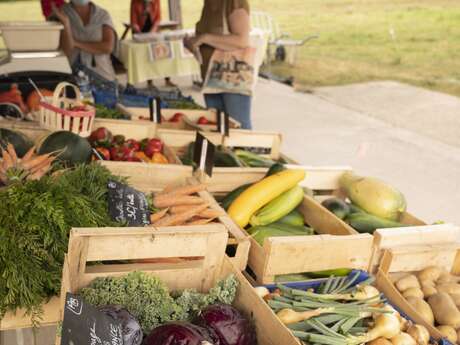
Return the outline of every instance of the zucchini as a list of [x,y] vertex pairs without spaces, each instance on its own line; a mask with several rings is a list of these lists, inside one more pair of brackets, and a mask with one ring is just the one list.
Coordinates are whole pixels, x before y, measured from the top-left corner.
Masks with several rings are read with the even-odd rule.
[[312,229],[305,227],[298,227],[286,226],[286,224],[277,225],[271,224],[267,226],[260,226],[252,227],[247,231],[253,238],[257,243],[263,246],[265,239],[271,237],[296,236],[305,236],[312,235]]
[[241,163],[237,160],[234,158],[236,157],[220,150],[216,150],[216,151],[214,155],[214,166],[217,167],[241,167]]
[[347,204],[349,205],[350,209],[350,214],[353,213],[367,213],[364,210],[352,203]]
[[273,164],[277,163],[272,160],[268,158],[266,158],[248,151],[240,149],[238,149],[234,151],[234,152],[239,159],[243,161],[246,165],[246,166],[253,167],[265,167],[270,168]]
[[296,186],[283,193],[271,201],[253,215],[251,216],[250,220],[250,224],[254,226],[262,225],[266,225],[277,221],[291,212],[302,202],[304,195],[302,187],[296,185]]
[[297,226],[303,226],[305,222],[304,223],[304,218],[302,214],[297,210],[293,210],[292,212],[278,220],[277,222],[280,223]]
[[345,219],[348,215],[350,212],[350,207],[346,202],[341,199],[337,198],[330,198],[325,200],[320,204],[341,219]]
[[222,207],[226,210],[228,210],[228,209],[235,199],[241,194],[248,188],[253,184],[251,183],[240,186],[229,193],[224,197],[220,203]]
[[404,224],[397,222],[381,218],[365,213],[353,213],[348,215],[346,219],[347,223],[360,233],[368,233],[373,234],[376,229],[385,228],[392,228],[409,226]]
[[286,169],[283,164],[277,163],[273,163],[267,172],[265,176],[266,177],[270,176],[282,171],[286,170]]
[[[256,212],[288,190],[292,189],[294,187],[305,178],[305,170],[287,170],[265,178],[260,181],[255,183],[241,194],[237,198],[231,205],[228,211],[229,216],[242,228],[246,227],[250,219]],[[292,207],[289,211],[284,214],[280,215],[280,218],[290,212],[290,211],[296,207]]]

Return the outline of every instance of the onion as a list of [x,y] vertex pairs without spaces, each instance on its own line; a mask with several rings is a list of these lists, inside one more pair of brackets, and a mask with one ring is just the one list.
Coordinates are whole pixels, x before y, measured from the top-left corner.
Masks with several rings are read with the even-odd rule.
[[405,333],[401,333],[394,337],[393,337],[390,339],[392,344],[395,345],[417,345],[416,342],[409,334]]
[[429,343],[430,335],[428,331],[424,326],[420,325],[411,325],[407,331],[408,334],[416,341],[417,345],[428,345]]
[[400,323],[398,318],[395,313],[391,314],[384,313],[386,314],[381,314],[376,317],[374,327],[370,330],[368,332],[364,337],[363,342],[367,342],[366,343],[381,337],[388,339],[390,339],[396,336],[400,333]]
[[186,322],[175,322],[162,325],[154,329],[145,340],[144,345],[172,345],[176,344],[187,345],[203,345],[207,344],[214,345],[222,345],[215,334],[209,330]]

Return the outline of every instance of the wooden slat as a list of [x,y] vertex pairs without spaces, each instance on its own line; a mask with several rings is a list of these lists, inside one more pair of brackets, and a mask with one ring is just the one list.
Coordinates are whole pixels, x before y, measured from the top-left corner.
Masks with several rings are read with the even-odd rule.
[[141,140],[145,138],[155,138],[157,131],[157,125],[153,123],[149,122],[142,122],[144,123],[123,120],[107,119],[95,118],[93,126],[93,131],[101,127],[105,127],[115,135],[119,134],[124,135],[127,139],[131,139]]
[[282,138],[281,134],[272,132],[259,132],[244,130],[232,129],[229,136],[224,138],[224,145],[228,147],[250,147],[267,148],[271,148],[270,158],[274,159],[279,159],[281,152],[281,146]]
[[265,241],[264,245],[264,249],[267,254],[266,258],[266,275],[275,275],[295,273],[310,272],[340,268],[350,268],[367,270],[371,256],[373,239],[369,234],[360,234],[351,236],[340,236],[322,235],[298,237],[286,237],[270,238]]

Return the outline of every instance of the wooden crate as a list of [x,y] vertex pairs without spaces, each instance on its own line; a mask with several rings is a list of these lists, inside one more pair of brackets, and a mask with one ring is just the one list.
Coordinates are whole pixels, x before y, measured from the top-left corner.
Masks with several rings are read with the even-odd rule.
[[4,128],[21,132],[29,138],[34,141],[38,141],[50,133],[48,130],[41,128],[38,122],[20,121],[4,120],[0,120],[0,128]]
[[[181,169],[177,169],[172,165],[154,165],[147,167],[144,165],[138,169],[132,169],[126,165],[115,165],[110,162],[102,162],[113,174],[126,177],[131,186],[145,193],[149,193],[161,191],[167,186],[174,185],[195,184],[199,183],[195,178],[191,177],[191,170]],[[227,215],[214,198],[208,191],[199,192],[200,197],[210,204],[210,208],[222,211],[222,216],[218,217],[218,221],[226,227],[229,233],[228,250],[234,264],[242,270],[246,268],[249,252],[250,243],[249,236],[235,224],[233,220]]]
[[[154,231],[149,229],[127,229],[123,231],[108,229],[103,230],[81,229],[76,229],[71,232],[69,244],[69,249],[64,268],[63,276],[61,309],[64,309],[64,297],[66,292],[78,293],[81,288],[86,286],[97,277],[118,276],[125,274],[133,270],[144,271],[157,276],[165,282],[171,290],[180,290],[188,288],[195,288],[201,291],[206,291],[218,281],[232,274],[237,278],[239,285],[234,306],[253,320],[257,333],[259,345],[300,345],[289,330],[280,323],[276,316],[262,299],[256,295],[255,291],[238,270],[224,255],[227,233],[221,225],[213,225],[186,230],[182,229],[162,228]],[[161,259],[159,264],[136,264],[87,266],[87,262],[96,261],[121,260],[136,260],[153,257]],[[175,258],[182,258],[179,262],[175,264],[166,262]],[[58,338],[55,344],[59,344]]]
[[381,229],[376,231],[374,247],[375,257],[378,262],[378,268],[376,276],[376,287],[387,296],[393,305],[404,313],[417,323],[426,327],[435,339],[441,339],[442,335],[437,329],[427,323],[405,299],[393,284],[393,277],[400,277],[405,273],[419,271],[429,266],[438,265],[456,274],[460,273],[458,263],[460,244],[458,236],[460,228],[450,224],[444,224],[419,227],[411,227],[395,229]]
[[249,255],[248,266],[254,274],[258,284],[273,283],[276,275],[312,272],[337,268],[368,269],[372,254],[373,237],[368,234],[359,234],[347,224],[335,217],[309,196],[305,196],[303,201],[299,208],[300,212],[304,215],[305,223],[313,227],[318,234],[309,236],[275,237],[267,238],[262,246],[251,237],[251,245]]
[[[200,117],[204,117],[211,122],[217,122],[216,116],[217,112],[212,109],[194,110],[196,109],[177,109],[165,108],[160,111],[162,116],[165,120],[158,127],[165,129],[193,130],[206,131],[211,131],[216,129],[216,125],[198,125],[197,122]],[[150,109],[145,107],[126,107],[118,103],[117,108],[124,113],[130,116],[132,120],[145,120],[150,118]],[[185,115],[184,120],[176,123],[168,121],[177,113],[181,113]],[[237,121],[231,118],[230,119],[230,128],[240,128],[241,124]]]
[[[243,130],[230,130],[230,137],[224,137],[216,132],[209,132],[203,133],[214,145],[223,145],[229,147],[246,147],[265,148],[270,152],[267,156],[275,160],[279,159],[282,155],[280,151],[282,137],[279,133],[259,132],[255,132]],[[264,168],[215,167],[211,178],[206,176],[204,180],[210,187],[210,191],[228,192],[241,185],[241,181],[255,182],[265,175],[268,169]],[[163,129],[158,129],[158,136],[179,156],[183,155],[186,151],[189,144],[195,140],[196,136],[196,132],[188,131],[182,131]]]
[[[147,122],[144,123],[121,120],[103,119],[97,119],[94,123],[94,130],[103,127],[107,128],[113,135],[124,135],[126,139],[132,139],[141,140],[145,138],[158,138],[157,131],[157,125],[153,123]],[[125,166],[125,169],[149,169],[147,168],[156,164],[137,162],[125,162],[105,161],[103,165],[110,166],[108,165]],[[164,145],[163,153],[170,163],[178,169],[181,169],[182,163],[175,153],[168,145]]]

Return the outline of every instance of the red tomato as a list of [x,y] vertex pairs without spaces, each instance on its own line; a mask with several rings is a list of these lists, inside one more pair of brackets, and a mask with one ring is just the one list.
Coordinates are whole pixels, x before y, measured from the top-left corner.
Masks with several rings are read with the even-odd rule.
[[198,119],[197,123],[200,125],[206,125],[210,124],[210,122],[206,117],[202,116]]
[[183,113],[177,112],[179,113],[175,113],[170,119],[169,122],[173,122],[175,123],[180,122],[185,115]]
[[110,160],[111,157],[110,150],[104,147],[97,147],[96,150],[99,154],[104,160]]
[[135,151],[139,151],[141,146],[139,142],[137,140],[133,139],[128,139],[125,143],[124,145],[129,148],[134,150]]
[[161,140],[159,139],[150,139],[147,144],[144,150],[144,153],[150,158],[152,158],[154,153],[161,153],[163,150],[163,144]]

